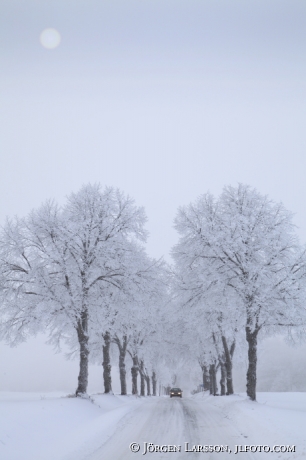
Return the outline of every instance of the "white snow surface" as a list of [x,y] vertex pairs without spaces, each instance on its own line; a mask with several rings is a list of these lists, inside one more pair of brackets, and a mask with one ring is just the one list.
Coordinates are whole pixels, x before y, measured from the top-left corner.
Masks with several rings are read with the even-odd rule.
[[[167,444],[182,445],[182,452],[154,453],[146,455],[155,459],[174,458],[222,458],[255,459],[268,458],[266,453],[241,453],[234,455],[235,445],[296,445],[296,453],[275,453],[267,455],[276,460],[306,459],[306,393],[258,393],[258,403],[247,400],[245,394],[220,397],[213,397],[203,393],[184,398],[123,396],[117,395],[92,395],[91,399],[69,398],[63,393],[24,393],[0,392],[0,460],[117,460],[146,458],[143,454],[144,442],[162,445]],[[184,451],[184,442],[188,442],[190,446],[197,444],[205,445],[210,444],[229,445],[232,450],[230,457],[227,453],[190,453]],[[128,445],[133,442],[138,442],[141,450],[137,453],[130,452]]]

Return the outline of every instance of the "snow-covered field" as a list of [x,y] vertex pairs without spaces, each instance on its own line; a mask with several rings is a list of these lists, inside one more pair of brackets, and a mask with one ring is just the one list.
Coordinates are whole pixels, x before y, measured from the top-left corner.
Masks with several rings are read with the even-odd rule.
[[[235,444],[255,445],[296,445],[296,453],[272,453],[268,457],[279,459],[306,459],[306,393],[258,393],[258,403],[247,401],[244,394],[227,397],[212,397],[202,393],[181,399],[171,399],[167,397],[151,397],[141,398],[132,396],[106,395],[92,395],[93,401],[77,398],[68,398],[62,393],[22,393],[0,392],[0,460],[83,460],[136,458],[143,458],[143,442],[150,442],[168,444],[183,444],[185,440],[191,444],[207,444],[211,443],[230,444],[233,450]],[[167,458],[196,458],[202,454],[185,452],[177,453],[152,453],[154,459]],[[267,453],[257,453],[253,454],[239,453],[237,458],[267,458]],[[140,442],[141,451],[132,454],[129,450],[129,442]],[[205,454],[205,458],[220,458],[223,454]]]
[[[257,404],[246,399],[246,394],[241,394],[230,397],[210,397],[209,403],[219,408],[223,413],[224,418],[228,419],[233,426],[237,427],[245,439],[244,444],[251,445],[296,445],[296,452],[291,454],[285,453],[281,454],[273,453],[272,458],[280,458],[284,460],[291,459],[306,459],[306,393],[298,392],[289,393],[281,392],[277,393],[269,392],[259,392],[257,395]],[[260,454],[257,452],[253,458],[266,458],[267,454]],[[243,457],[243,453],[239,455]]]

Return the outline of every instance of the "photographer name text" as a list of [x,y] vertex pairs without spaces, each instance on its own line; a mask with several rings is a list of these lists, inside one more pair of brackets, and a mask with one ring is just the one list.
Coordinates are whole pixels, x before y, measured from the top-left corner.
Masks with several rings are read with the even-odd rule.
[[[143,448],[142,455],[146,455],[148,453],[157,453],[155,452],[166,453],[184,452],[191,453],[219,453],[223,452],[232,453],[232,451],[228,445],[201,445],[199,444],[195,445],[186,441],[183,447],[180,445],[165,444],[161,445],[153,444],[155,443],[143,442]],[[296,452],[296,445],[276,445],[272,446],[264,445],[234,445],[234,454],[253,452],[265,452],[263,453],[272,452],[279,453]],[[139,443],[131,443],[129,447],[132,452],[137,453],[142,449]]]

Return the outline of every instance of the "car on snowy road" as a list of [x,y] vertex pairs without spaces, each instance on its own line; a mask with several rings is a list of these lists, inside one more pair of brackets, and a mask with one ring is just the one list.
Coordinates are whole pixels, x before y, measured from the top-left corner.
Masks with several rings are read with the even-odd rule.
[[177,396],[182,398],[182,390],[179,388],[171,388],[170,391],[170,398],[174,397],[172,396]]

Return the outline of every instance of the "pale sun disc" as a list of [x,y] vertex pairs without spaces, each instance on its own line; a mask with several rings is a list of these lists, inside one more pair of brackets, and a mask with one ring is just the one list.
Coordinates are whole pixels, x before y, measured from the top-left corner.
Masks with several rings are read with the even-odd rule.
[[48,29],[43,30],[41,34],[40,35],[40,41],[42,45],[43,46],[48,49],[52,49],[57,47],[60,43],[61,41],[61,37],[59,32],[55,29],[51,28],[46,28]]

